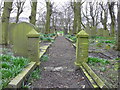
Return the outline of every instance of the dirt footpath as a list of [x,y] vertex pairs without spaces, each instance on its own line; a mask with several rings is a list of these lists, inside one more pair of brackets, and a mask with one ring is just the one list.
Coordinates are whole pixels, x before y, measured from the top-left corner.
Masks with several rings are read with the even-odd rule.
[[76,68],[74,64],[75,58],[75,49],[70,42],[65,39],[64,37],[60,36],[58,37],[57,37],[55,41],[48,50],[46,54],[49,56],[49,60],[45,62],[42,62],[40,66],[41,72],[41,79],[38,80],[33,83],[32,88],[91,88],[91,84],[89,84],[89,82],[85,76],[84,76],[82,71],[80,70],[82,69],[77,69],[76,71]]

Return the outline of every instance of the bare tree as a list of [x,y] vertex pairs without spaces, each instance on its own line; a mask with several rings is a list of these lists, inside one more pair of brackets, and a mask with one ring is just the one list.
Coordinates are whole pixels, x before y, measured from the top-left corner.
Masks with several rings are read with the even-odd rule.
[[[4,44],[4,45],[7,45],[8,44],[8,25],[9,25],[9,18],[10,18],[10,13],[12,9],[12,4],[13,2],[4,2],[4,9],[3,9],[3,14],[2,14],[2,42],[0,42],[0,44]],[[1,29],[0,29],[1,30]],[[1,32],[1,31],[0,31]]]
[[81,23],[82,25],[81,16],[81,7],[83,3],[82,4],[82,0],[76,2],[75,0],[73,1],[75,2],[71,3],[71,6],[74,12],[74,16],[73,27],[73,34],[74,34],[78,33],[81,29]]
[[[104,30],[107,30],[108,6],[107,4],[104,5],[103,2],[100,2],[99,5],[101,6],[102,10],[101,10],[101,22],[104,28]],[[103,14],[104,14],[104,15]],[[104,16],[104,17],[103,17]]]
[[109,11],[111,19],[111,36],[114,36],[115,34],[115,14],[114,10],[115,2],[108,2]]
[[[90,14],[92,21],[91,25],[93,26],[97,26],[99,23],[98,18],[99,14],[98,16],[99,12],[98,7],[98,2],[89,2],[90,10]],[[96,6],[96,7],[95,8],[95,6]]]
[[31,4],[32,9],[31,12],[31,16],[29,17],[30,19],[30,23],[34,24],[35,25],[36,20],[36,16],[37,4],[37,0],[33,2],[32,0],[32,6]]
[[117,50],[119,50],[120,52],[120,5],[119,3],[118,11],[117,20],[118,24],[118,28],[117,39]]
[[47,0],[49,1],[46,1],[46,10],[47,8],[46,18],[45,31],[46,34],[50,33],[50,20],[52,12],[52,5],[50,1],[51,0]]
[[[13,8],[18,8],[14,10],[17,12],[16,20],[16,23],[18,23],[20,14],[22,13],[24,8],[25,8],[24,5],[26,0],[17,0],[14,4],[15,7]],[[13,12],[14,12],[14,11],[13,10]]]
[[1,1],[0,4],[0,18],[2,14],[2,12],[3,6],[2,8],[3,1]]

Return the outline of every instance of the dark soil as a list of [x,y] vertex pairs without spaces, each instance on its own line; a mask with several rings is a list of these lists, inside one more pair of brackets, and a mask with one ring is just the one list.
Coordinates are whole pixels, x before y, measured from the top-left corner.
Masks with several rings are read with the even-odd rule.
[[75,64],[74,66],[75,56],[75,50],[71,43],[64,38],[65,37],[60,36],[58,37],[57,37],[55,41],[48,50],[46,54],[49,56],[49,60],[45,62],[42,62],[40,66],[41,72],[41,78],[33,83],[32,86],[32,88],[90,88],[92,87],[90,83],[86,77],[84,75],[81,69],[76,69]]

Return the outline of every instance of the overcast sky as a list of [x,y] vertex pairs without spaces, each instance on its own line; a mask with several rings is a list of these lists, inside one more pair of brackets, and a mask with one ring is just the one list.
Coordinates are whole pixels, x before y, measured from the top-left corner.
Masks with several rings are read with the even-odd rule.
[[[30,15],[31,11],[30,0],[26,0],[26,2],[24,6],[25,7],[23,12],[21,13],[20,17],[24,17],[28,18]],[[57,8],[59,11],[63,5],[68,2],[73,1],[75,0],[50,0],[55,3],[53,4],[58,7]],[[37,12],[42,12],[44,10],[45,12],[46,8],[45,6],[46,6],[45,0],[36,0],[38,1],[37,6]],[[87,2],[93,1],[91,2],[99,1],[103,1],[105,3],[108,1],[119,1],[117,0],[81,0]],[[16,12],[14,12],[16,8],[15,7],[10,16],[11,17],[15,17],[16,16]],[[84,2],[83,7],[84,9],[85,4]],[[0,4],[2,1],[4,0],[0,0]],[[37,17],[38,19],[38,15],[37,13]],[[12,0],[15,1],[17,0]],[[9,1],[11,0],[7,0]],[[78,1],[80,0],[76,0]],[[14,8],[14,5],[13,6]],[[116,12],[117,12],[117,11],[116,10]]]

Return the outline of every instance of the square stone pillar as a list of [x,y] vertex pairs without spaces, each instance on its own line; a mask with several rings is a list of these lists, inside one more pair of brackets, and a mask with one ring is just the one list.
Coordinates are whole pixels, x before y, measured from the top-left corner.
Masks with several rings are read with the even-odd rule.
[[28,58],[32,61],[37,62],[37,66],[38,65],[40,64],[39,53],[40,55],[40,51],[39,47],[40,49],[39,44],[39,33],[33,29],[32,31],[31,31],[27,34],[28,40],[27,44],[28,48],[27,46],[28,50]]
[[88,60],[88,37],[89,35],[83,30],[81,31],[76,35],[77,39],[76,48],[76,58],[75,65],[79,66],[80,65],[84,62],[87,62]]

